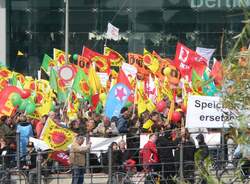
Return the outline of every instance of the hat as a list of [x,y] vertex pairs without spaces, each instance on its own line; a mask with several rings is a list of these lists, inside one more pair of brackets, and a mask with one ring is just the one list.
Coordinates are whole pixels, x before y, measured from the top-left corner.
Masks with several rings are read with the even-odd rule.
[[128,108],[127,107],[123,107],[120,112],[122,114],[128,110]]

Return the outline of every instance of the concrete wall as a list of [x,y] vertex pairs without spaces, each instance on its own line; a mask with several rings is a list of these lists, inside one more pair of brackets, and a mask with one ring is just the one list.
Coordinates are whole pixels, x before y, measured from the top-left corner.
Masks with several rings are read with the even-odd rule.
[[6,63],[6,34],[7,36],[6,31],[6,0],[0,0],[0,62],[5,65]]

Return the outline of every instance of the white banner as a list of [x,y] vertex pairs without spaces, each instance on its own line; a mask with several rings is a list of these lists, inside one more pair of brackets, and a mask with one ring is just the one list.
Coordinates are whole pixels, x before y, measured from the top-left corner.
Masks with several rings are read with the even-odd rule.
[[231,111],[227,109],[223,108],[220,97],[200,96],[189,96],[188,101],[187,109],[186,124],[186,128],[226,128],[229,126],[229,122],[231,122],[236,116],[236,114]]
[[29,140],[31,143],[32,141],[36,150],[43,150],[41,151],[52,149],[50,147],[45,141],[31,137],[29,137]]
[[103,151],[107,151],[108,149],[108,148],[112,142],[114,142],[118,143],[122,140],[124,140],[126,143],[126,136],[119,136],[115,137],[108,138],[100,137],[90,137],[91,147],[91,152],[93,153]]
[[204,59],[205,57],[208,63],[206,64],[209,64],[209,62],[212,56],[215,51],[215,49],[206,48],[198,47],[197,46],[196,51],[199,55],[204,57]]
[[114,26],[110,23],[108,23],[107,36],[108,39],[112,39],[116,41],[119,39],[119,28],[118,28]]

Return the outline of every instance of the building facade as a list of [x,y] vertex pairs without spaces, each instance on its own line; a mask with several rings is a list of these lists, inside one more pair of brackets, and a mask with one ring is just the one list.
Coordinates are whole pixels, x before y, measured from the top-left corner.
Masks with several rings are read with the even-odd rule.
[[[69,51],[71,54],[78,53],[80,55],[83,45],[102,53],[105,39],[108,21],[120,29],[121,40],[117,41],[107,40],[107,45],[117,51],[126,57],[128,52],[142,53],[145,47],[150,51],[156,50],[162,57],[167,57],[174,58],[176,42],[180,41],[193,49],[197,46],[212,48],[216,48],[216,57],[224,55],[233,43],[231,39],[241,31],[243,16],[241,5],[238,0],[129,0],[69,0]],[[53,48],[64,49],[65,11],[65,5],[64,0],[0,0],[0,17],[1,21],[0,36],[1,41],[0,60],[6,63],[11,69],[27,74],[35,76],[37,70],[41,65],[43,54],[46,53],[52,56],[53,52]],[[24,52],[24,56],[17,56],[18,51]],[[246,6],[250,8],[250,1],[246,0]],[[224,40],[222,50],[221,47],[221,40]]]

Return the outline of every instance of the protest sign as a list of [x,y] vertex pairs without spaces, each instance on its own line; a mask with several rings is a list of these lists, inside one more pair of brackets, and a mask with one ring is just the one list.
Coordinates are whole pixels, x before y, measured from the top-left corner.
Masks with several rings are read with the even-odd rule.
[[189,96],[188,100],[187,111],[186,124],[186,128],[225,128],[229,127],[229,123],[236,117],[236,114],[228,109],[224,108],[223,107],[220,97],[202,96]]

